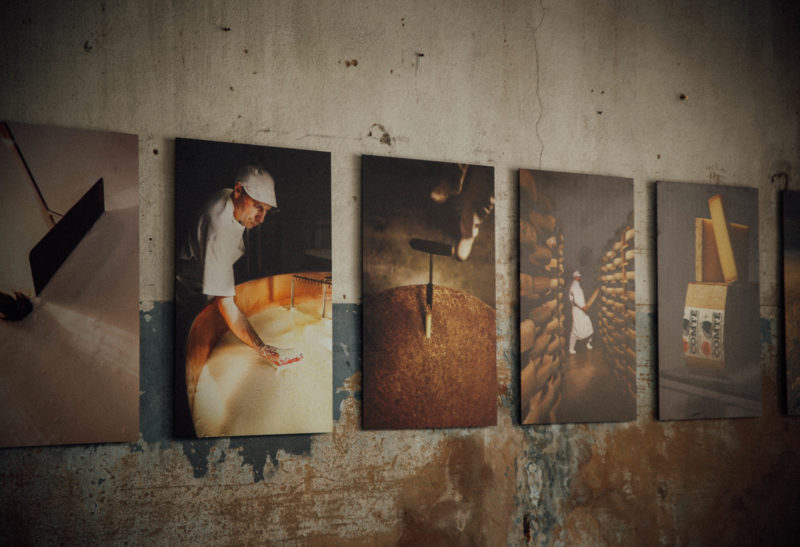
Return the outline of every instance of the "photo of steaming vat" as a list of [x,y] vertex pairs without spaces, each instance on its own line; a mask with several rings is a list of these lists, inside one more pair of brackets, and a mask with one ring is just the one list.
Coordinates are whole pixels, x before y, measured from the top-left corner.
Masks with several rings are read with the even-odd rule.
[[628,421],[636,418],[636,383],[635,232],[633,220],[633,179],[523,169],[519,171],[520,317],[520,363],[521,422],[525,424]]
[[332,426],[332,290],[330,153],[177,138],[175,166],[176,279],[175,406],[175,434],[181,437],[208,437],[329,432]]
[[784,283],[786,370],[787,394],[787,406],[789,415],[800,415],[800,191],[784,191],[782,196],[783,200],[783,237]]
[[138,141],[137,135],[10,123],[0,123],[0,264],[0,446],[21,446],[136,441],[139,437],[139,268]]
[[657,221],[659,419],[665,420],[701,419],[757,416],[761,415],[761,383],[758,266],[758,190],[753,188],[658,181],[656,189]]
[[497,411],[494,220],[494,190],[493,167],[371,156],[362,156],[363,372],[363,425],[365,429],[439,428],[495,425]]

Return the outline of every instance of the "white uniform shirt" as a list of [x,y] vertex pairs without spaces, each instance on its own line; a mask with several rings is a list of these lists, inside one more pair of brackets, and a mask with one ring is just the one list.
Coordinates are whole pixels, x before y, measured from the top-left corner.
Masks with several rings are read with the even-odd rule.
[[572,333],[576,339],[581,340],[587,338],[593,334],[593,328],[590,317],[581,309],[585,304],[585,298],[583,290],[576,278],[570,286],[569,295],[570,302],[572,303]]
[[244,253],[243,233],[245,228],[235,220],[233,203],[231,199],[232,189],[222,189],[206,204],[194,230],[190,231],[189,236],[179,252],[179,258],[188,261],[194,266],[191,281],[199,282],[203,294],[211,296],[235,296],[235,286],[233,265]]

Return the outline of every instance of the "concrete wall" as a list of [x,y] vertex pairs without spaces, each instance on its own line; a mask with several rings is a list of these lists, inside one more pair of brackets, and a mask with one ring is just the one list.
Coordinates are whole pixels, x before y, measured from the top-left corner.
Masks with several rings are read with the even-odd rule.
[[[479,2],[349,1],[193,2],[4,2],[0,14],[0,119],[140,134],[141,274],[141,439],[136,444],[0,450],[0,538],[25,543],[224,543],[261,542],[374,544],[446,542],[456,544],[683,544],[791,541],[800,530],[800,422],[783,415],[778,195],[785,186],[799,189],[800,15],[794,2],[528,1]],[[176,136],[332,151],[335,301],[335,422],[333,435],[182,441],[170,439],[173,141]],[[498,330],[498,427],[468,430],[360,432],[359,314],[359,155],[363,153],[486,164],[495,166]],[[634,177],[637,253],[638,415],[635,423],[524,427],[518,425],[516,177],[519,166]],[[672,423],[656,422],[654,184],[657,179],[759,187],[763,416],[757,419]]]

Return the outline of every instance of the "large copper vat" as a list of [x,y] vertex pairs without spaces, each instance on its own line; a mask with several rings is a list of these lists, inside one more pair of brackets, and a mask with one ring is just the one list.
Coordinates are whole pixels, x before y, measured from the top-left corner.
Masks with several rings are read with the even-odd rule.
[[[246,316],[250,317],[268,308],[280,306],[288,309],[293,300],[295,306],[311,301],[318,302],[322,312],[322,302],[326,300],[327,315],[331,313],[330,292],[323,283],[296,282],[293,287],[292,279],[299,275],[308,278],[322,279],[331,275],[325,271],[299,274],[288,273],[257,279],[237,285],[235,299],[237,306]],[[195,401],[199,380],[212,352],[219,341],[229,330],[215,302],[210,302],[198,315],[193,323],[188,336],[185,367],[186,377],[186,386],[190,410],[196,426]],[[204,435],[198,431],[198,436]]]

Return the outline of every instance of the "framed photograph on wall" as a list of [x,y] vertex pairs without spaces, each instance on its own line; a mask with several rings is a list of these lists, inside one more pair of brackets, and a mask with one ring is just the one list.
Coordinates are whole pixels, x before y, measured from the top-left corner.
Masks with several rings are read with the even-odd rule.
[[783,247],[784,269],[784,312],[786,363],[787,400],[787,410],[790,415],[800,415],[800,191],[787,191],[782,192],[783,204]]
[[0,446],[21,446],[134,441],[139,439],[139,239],[138,136],[129,134],[61,128],[14,123],[0,123],[0,226],[0,362]]
[[371,156],[362,156],[363,307],[363,424],[365,429],[439,428],[495,425],[497,409],[494,221],[494,190],[493,167]]
[[635,232],[633,218],[633,179],[524,169],[519,171],[520,324],[521,418],[522,424],[628,421],[636,418]]
[[753,188],[716,185],[657,182],[658,356],[659,418],[663,420],[699,419],[759,416],[761,412],[761,385],[758,262],[758,190]]
[[332,265],[330,153],[186,139],[176,139],[175,175],[176,279],[175,433],[182,438],[328,432],[332,426]]

